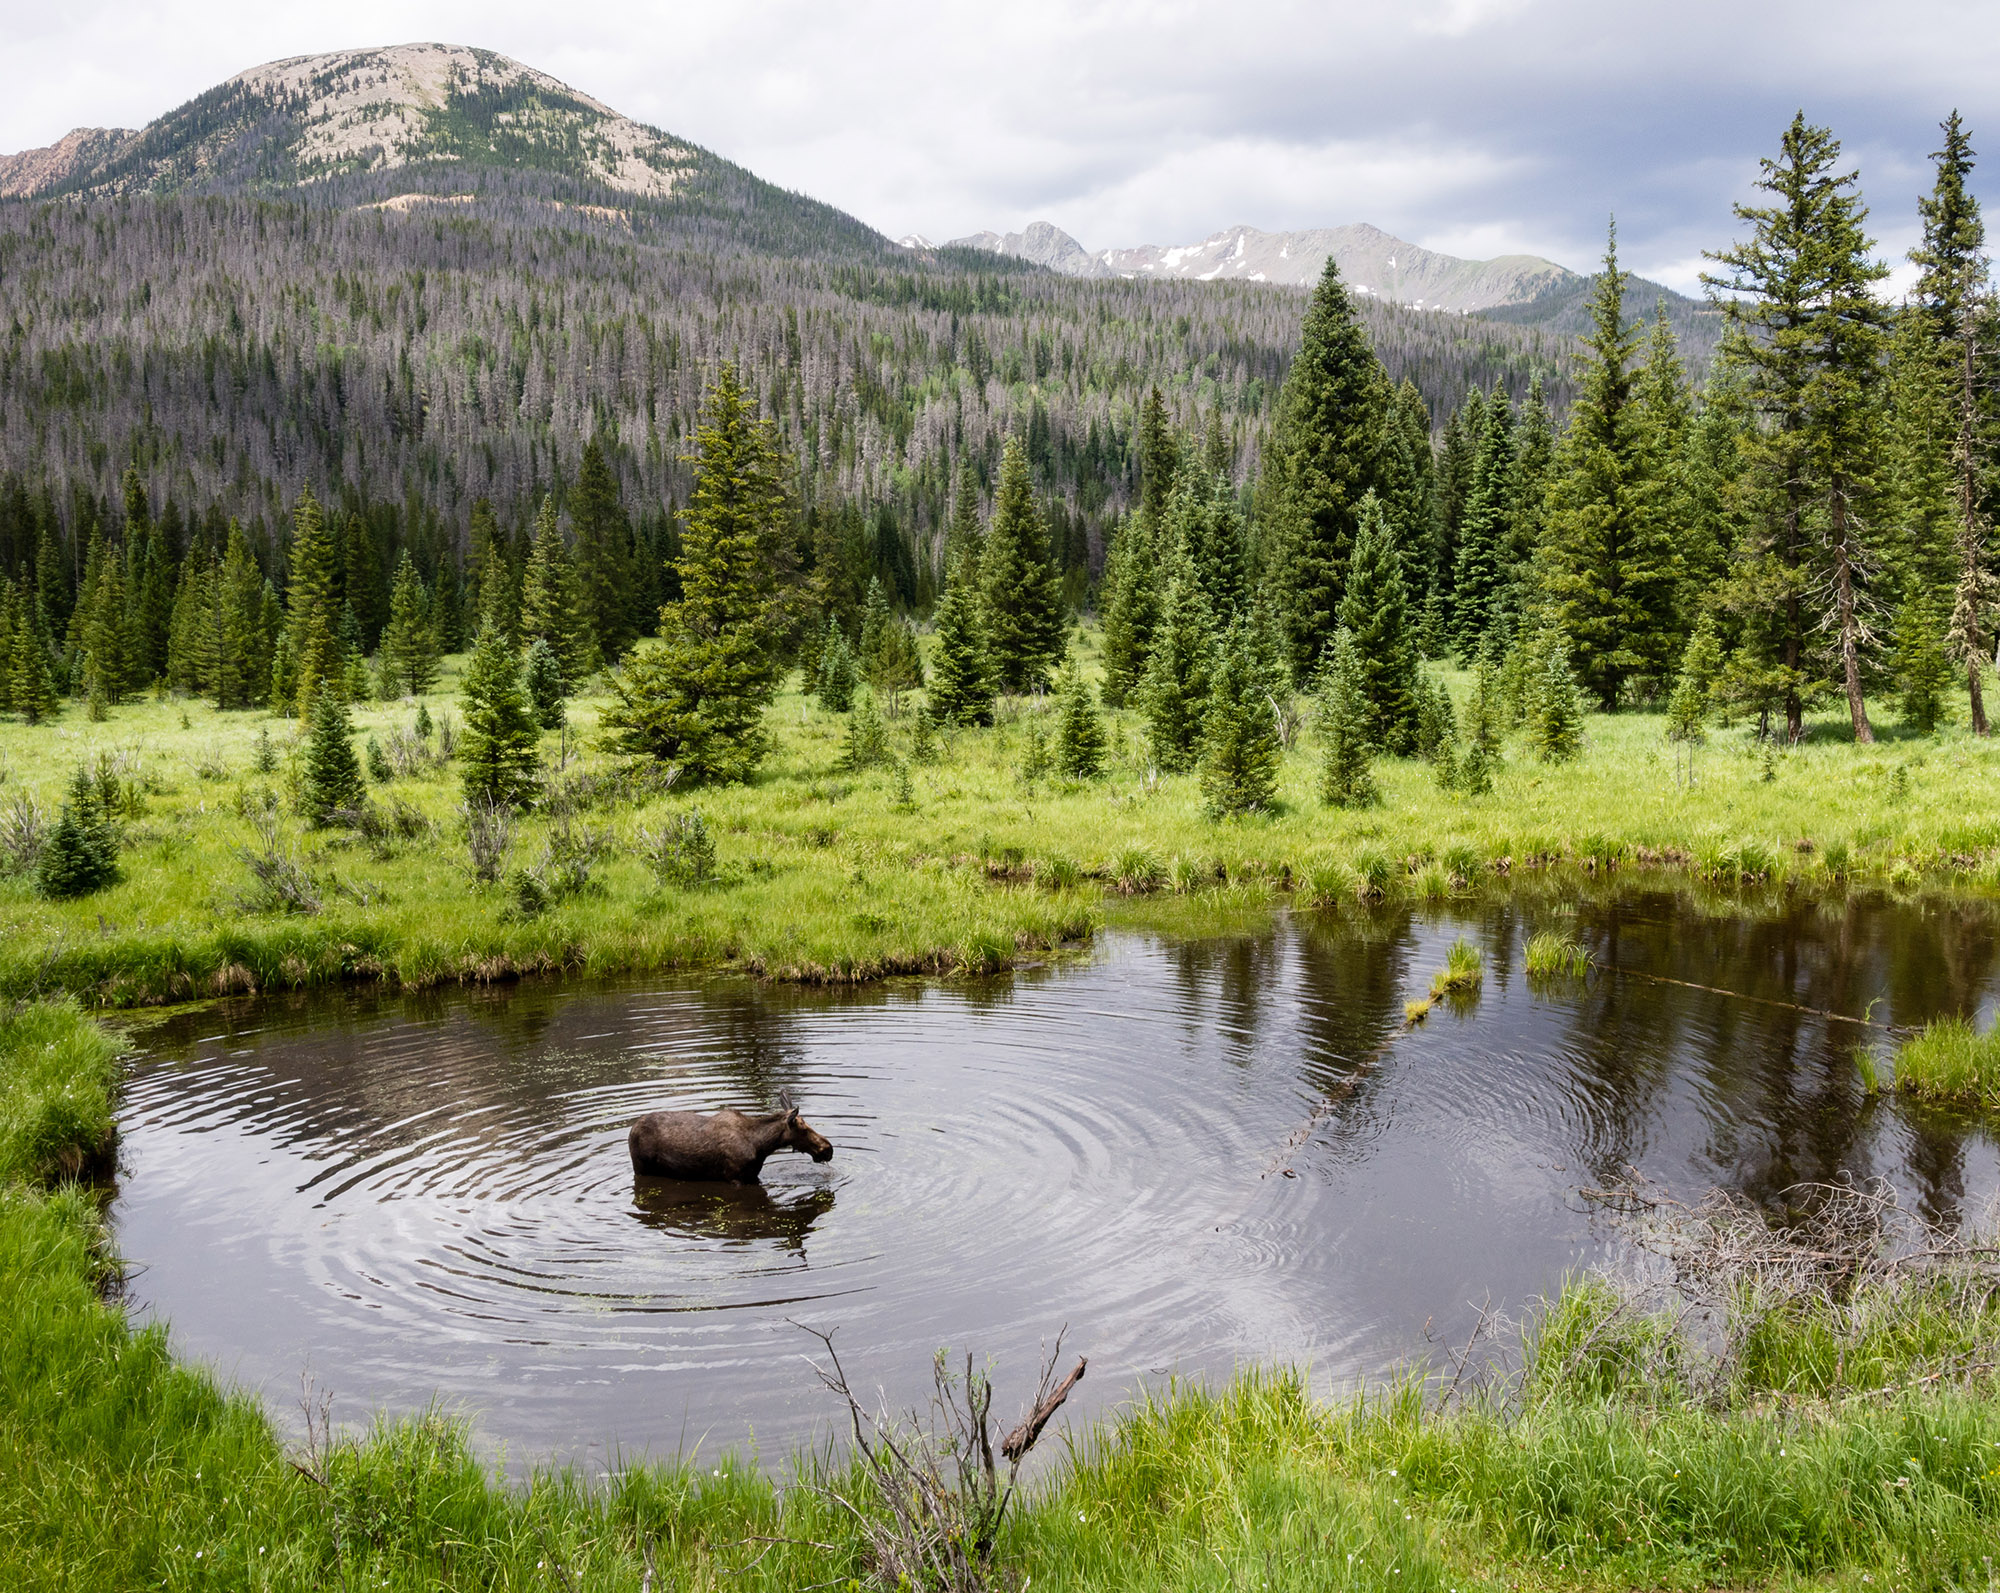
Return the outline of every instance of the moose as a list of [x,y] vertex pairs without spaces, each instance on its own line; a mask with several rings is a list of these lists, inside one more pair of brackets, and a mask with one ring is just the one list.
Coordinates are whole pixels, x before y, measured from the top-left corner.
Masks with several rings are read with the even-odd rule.
[[780,1091],[780,1112],[754,1115],[727,1108],[713,1114],[679,1111],[652,1112],[638,1119],[627,1135],[635,1175],[679,1180],[755,1184],[765,1162],[777,1150],[790,1149],[807,1153],[815,1162],[824,1163],[833,1157],[833,1145],[804,1121],[788,1093]]

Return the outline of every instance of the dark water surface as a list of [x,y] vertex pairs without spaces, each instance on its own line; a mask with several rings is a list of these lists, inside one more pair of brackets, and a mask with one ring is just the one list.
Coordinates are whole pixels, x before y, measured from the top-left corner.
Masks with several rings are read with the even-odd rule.
[[[1846,905],[1717,917],[1667,893],[1593,903],[1503,902],[1365,917],[1277,918],[1261,934],[1191,942],[1113,933],[1087,963],[999,980],[820,992],[714,977],[612,987],[535,985],[416,998],[346,994],[236,1001],[152,1024],[125,1103],[117,1233],[140,1312],[169,1320],[177,1347],[289,1410],[307,1365],[348,1420],[443,1400],[514,1461],[757,1445],[768,1461],[829,1422],[796,1322],[835,1329],[858,1385],[914,1401],[936,1346],[970,1347],[996,1360],[1009,1412],[1055,1327],[1091,1358],[1090,1409],[1170,1372],[1219,1374],[1244,1361],[1307,1360],[1324,1383],[1384,1371],[1466,1331],[1479,1300],[1516,1308],[1605,1256],[1608,1239],[1575,1192],[1638,1169],[1686,1191],[1721,1183],[1768,1201],[1795,1181],[1882,1174],[1930,1213],[1983,1212],[2000,1179],[1994,1141],[1982,1121],[1862,1098],[1853,1052],[1881,1032],[1828,1014],[1905,1024],[1986,1003],[2000,962],[1995,916],[1985,906]],[[630,1120],[649,1109],[769,1105],[783,1087],[838,1148],[831,1164],[774,1157],[760,1191],[635,1186],[623,1142]],[[1401,1013],[1462,932],[1486,949],[1481,999],[1404,1034]],[[1519,963],[1529,930],[1570,927],[1605,967],[1585,984],[1530,990]]]

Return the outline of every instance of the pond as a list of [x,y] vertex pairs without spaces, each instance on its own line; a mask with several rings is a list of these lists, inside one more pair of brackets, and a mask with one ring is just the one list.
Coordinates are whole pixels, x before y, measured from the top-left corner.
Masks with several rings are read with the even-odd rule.
[[[409,997],[366,991],[249,999],[169,1015],[137,1029],[114,1218],[136,1312],[170,1322],[176,1348],[294,1414],[302,1370],[334,1394],[336,1420],[444,1404],[510,1464],[755,1448],[767,1463],[833,1426],[803,1327],[834,1331],[857,1387],[913,1404],[944,1345],[992,1360],[1009,1420],[1055,1331],[1092,1360],[1081,1411],[1104,1410],[1148,1383],[1274,1360],[1309,1364],[1324,1389],[1389,1372],[1465,1335],[1484,1301],[1517,1312],[1615,1244],[1578,1191],[1642,1174],[1689,1193],[1720,1183],[1769,1203],[1798,1181],[1881,1175],[1931,1216],[1979,1215],[2000,1183],[2000,1155],[1983,1120],[1863,1096],[1854,1055],[1894,1025],[1981,1007],[1996,987],[2000,921],[1985,904],[1853,902],[1751,913],[1665,890],[1579,898],[1542,895],[1350,914],[1275,916],[1257,932],[1207,940],[1107,933],[1086,961],[997,979],[822,991],[713,976],[612,985],[535,984]],[[634,1183],[624,1133],[649,1109],[769,1106],[785,1088],[838,1149],[830,1164],[781,1154],[749,1192]],[[1482,994],[1406,1031],[1402,1011],[1462,934],[1486,953]],[[1531,988],[1520,970],[1529,931],[1564,926],[1599,964],[1587,980]]]

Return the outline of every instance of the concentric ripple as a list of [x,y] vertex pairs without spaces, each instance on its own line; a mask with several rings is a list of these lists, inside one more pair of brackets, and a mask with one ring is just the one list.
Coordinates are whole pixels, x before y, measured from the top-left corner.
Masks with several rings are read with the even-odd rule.
[[[1381,1370],[1462,1329],[1484,1298],[1520,1305],[1603,1251],[1575,1189],[1641,1168],[1674,1182],[1734,1182],[1763,1195],[1803,1177],[1888,1171],[1935,1207],[1993,1186],[1992,1151],[1978,1126],[1913,1125],[1866,1106],[1852,1085],[1851,1035],[1782,1004],[1848,1012],[1886,994],[1899,1022],[1977,1003],[1993,970],[1950,959],[1961,984],[1909,988],[1910,937],[1948,930],[1883,908],[1859,923],[1691,927],[1672,903],[1633,901],[1582,914],[1576,927],[1609,972],[1582,986],[1530,991],[1516,967],[1526,910],[1341,924],[1279,921],[1262,935],[1190,945],[1114,936],[1087,965],[988,983],[816,994],[719,979],[656,987],[535,988],[404,1002],[378,996],[232,1005],[155,1025],[126,1099],[119,1237],[142,1308],[168,1318],[182,1347],[266,1392],[275,1409],[308,1368],[351,1418],[443,1400],[516,1458],[759,1444],[774,1455],[829,1415],[802,1357],[807,1327],[835,1331],[857,1384],[912,1398],[941,1344],[976,1350],[1021,1384],[1057,1328],[1092,1359],[1092,1404],[1115,1402],[1143,1378],[1277,1358],[1310,1360],[1327,1379]],[[770,1105],[784,1088],[837,1148],[828,1165],[781,1154],[751,1190],[635,1182],[623,1142],[630,1122],[651,1109]],[[1479,1003],[1404,1033],[1400,1011],[1460,932],[1487,946],[1489,978]],[[1695,991],[1653,976],[1677,967],[1741,994]]]

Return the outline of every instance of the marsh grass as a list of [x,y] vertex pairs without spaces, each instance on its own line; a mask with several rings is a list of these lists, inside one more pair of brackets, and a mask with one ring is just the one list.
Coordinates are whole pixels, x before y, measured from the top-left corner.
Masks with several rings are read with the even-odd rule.
[[1524,957],[1525,972],[1531,981],[1551,982],[1560,979],[1583,979],[1591,966],[1588,952],[1573,936],[1561,931],[1543,930],[1531,936],[1525,948]]
[[1979,1031],[1967,1018],[1951,1017],[1935,1020],[1900,1045],[1894,1057],[1893,1076],[1896,1089],[1924,1099],[1988,1107],[2000,1105],[2000,1028]]
[[1459,935],[1448,949],[1445,966],[1433,974],[1430,990],[1431,998],[1465,997],[1477,994],[1483,984],[1484,960],[1479,948],[1468,938]]

